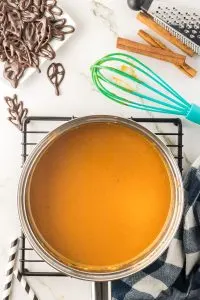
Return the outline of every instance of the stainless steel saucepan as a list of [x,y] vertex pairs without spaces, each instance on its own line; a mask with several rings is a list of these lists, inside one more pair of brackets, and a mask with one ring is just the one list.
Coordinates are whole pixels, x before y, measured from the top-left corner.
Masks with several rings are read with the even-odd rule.
[[[181,219],[183,208],[183,194],[182,179],[177,164],[168,148],[163,143],[163,142],[148,130],[134,121],[118,117],[101,115],[94,115],[75,119],[64,124],[48,134],[35,148],[28,158],[23,169],[19,184],[18,195],[18,208],[22,229],[33,248],[41,258],[54,268],[67,275],[80,279],[94,281],[94,296],[96,300],[109,299],[110,293],[109,282],[113,280],[119,279],[135,273],[143,269],[152,263],[166,250],[175,234],[179,225]],[[169,171],[173,188],[170,212],[163,230],[153,247],[138,258],[128,264],[122,265],[118,270],[95,270],[97,271],[83,270],[65,264],[52,254],[38,238],[36,233],[30,223],[28,216],[27,206],[28,196],[28,189],[31,175],[35,167],[39,162],[39,158],[46,150],[57,138],[73,128],[76,128],[88,123],[115,123],[120,124],[140,133],[155,145],[164,159]]]

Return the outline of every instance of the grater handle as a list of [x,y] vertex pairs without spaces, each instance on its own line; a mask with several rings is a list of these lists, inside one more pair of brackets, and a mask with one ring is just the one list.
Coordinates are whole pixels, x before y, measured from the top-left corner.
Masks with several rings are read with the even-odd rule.
[[128,4],[128,5],[131,9],[136,10],[136,11],[141,10],[142,5],[144,4],[145,0],[127,0]]

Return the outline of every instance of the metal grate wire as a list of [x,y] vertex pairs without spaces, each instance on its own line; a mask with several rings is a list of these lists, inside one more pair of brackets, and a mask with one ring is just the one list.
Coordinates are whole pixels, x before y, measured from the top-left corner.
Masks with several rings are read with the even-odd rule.
[[[140,123],[148,128],[152,126],[155,134],[161,138],[170,149],[174,156],[177,161],[181,173],[183,169],[183,138],[182,123],[180,119],[176,118],[133,118],[129,118]],[[32,150],[43,137],[48,134],[48,132],[54,129],[65,122],[72,120],[75,117],[43,117],[38,116],[36,117],[27,117],[24,122],[24,125],[22,135],[22,166],[29,154]],[[21,236],[20,257],[19,261],[22,274],[26,276],[65,276],[65,275],[56,271],[45,263],[35,252],[29,244],[23,233]],[[163,130],[157,130],[161,126]]]

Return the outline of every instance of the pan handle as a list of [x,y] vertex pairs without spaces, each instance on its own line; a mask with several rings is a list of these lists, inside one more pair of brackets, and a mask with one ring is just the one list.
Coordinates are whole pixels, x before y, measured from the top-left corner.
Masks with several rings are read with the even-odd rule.
[[93,295],[92,300],[111,300],[111,283],[109,282],[94,282],[93,287]]

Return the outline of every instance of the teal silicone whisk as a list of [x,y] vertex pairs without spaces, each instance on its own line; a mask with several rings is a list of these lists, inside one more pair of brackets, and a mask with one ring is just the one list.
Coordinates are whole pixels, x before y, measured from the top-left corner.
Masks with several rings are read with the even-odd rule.
[[[168,84],[159,76],[139,60],[127,54],[119,53],[114,53],[104,57],[96,62],[91,68],[93,82],[101,93],[115,102],[134,108],[156,112],[184,116],[189,120],[198,124],[200,124],[200,106],[189,103]],[[141,101],[141,98],[143,103],[132,100],[132,95],[137,96]]]

